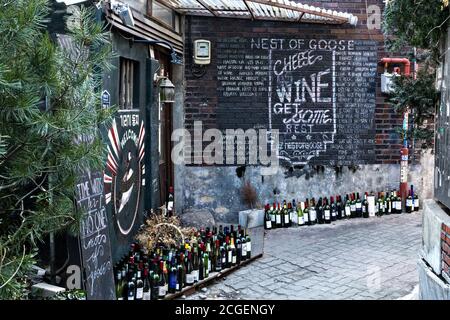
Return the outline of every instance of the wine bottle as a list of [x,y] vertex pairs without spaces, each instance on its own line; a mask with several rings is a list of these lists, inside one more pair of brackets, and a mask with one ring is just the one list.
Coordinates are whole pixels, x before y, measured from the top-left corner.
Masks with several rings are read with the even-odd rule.
[[419,206],[419,198],[416,192],[414,192],[413,187],[412,185],[411,188],[413,195],[412,194],[413,198],[413,203],[414,211],[419,211],[420,207]]
[[350,196],[351,201],[350,204],[350,209],[351,213],[350,218],[355,218],[356,216],[356,203],[355,194],[354,193],[350,194]]
[[309,209],[310,221],[311,225],[315,225],[317,222],[317,214],[315,200],[316,199],[312,198],[310,203],[311,205]]
[[168,284],[167,269],[165,263],[165,261],[160,261],[159,276],[158,294],[158,298],[161,299],[162,299],[166,296],[168,289]]
[[117,271],[116,276],[116,281],[115,285],[116,293],[116,298],[119,300],[124,300],[124,295],[123,297],[124,289],[124,282],[122,278],[122,273],[121,271]]
[[337,219],[339,220],[343,219],[344,215],[344,211],[342,201],[340,194],[339,196],[336,196],[337,203],[336,205],[337,215]]
[[235,244],[236,248],[236,263],[238,266],[241,262],[242,258],[242,244],[240,236],[240,232],[239,232],[236,238]]
[[330,202],[331,219],[331,221],[336,221],[337,219],[337,212],[336,205],[334,199],[333,195],[332,197],[331,195]]
[[365,192],[364,199],[362,206],[363,218],[369,218],[369,203],[368,198],[369,196],[367,192]]
[[192,286],[195,282],[195,276],[193,273],[192,254],[192,253],[189,246],[188,245],[187,251],[187,255],[185,256],[186,272],[186,285],[188,286]]
[[222,243],[224,239],[223,226],[221,225],[219,225],[219,232],[217,237],[220,242]]
[[393,191],[389,191],[391,192],[387,192],[387,194],[386,199],[388,207],[387,214],[392,214],[396,213],[396,206],[395,199]]
[[383,206],[383,202],[382,193],[380,192],[378,193],[377,208],[377,216],[380,217],[383,215],[384,210]]
[[386,204],[386,208],[385,213],[386,215],[390,215],[392,212],[392,204],[391,195],[390,197],[389,192],[386,193],[386,198],[385,200]]
[[271,221],[271,229],[275,229],[276,227],[276,203],[274,202],[270,213]]
[[408,213],[412,213],[413,209],[414,211],[413,203],[412,190],[409,190],[408,196],[406,200],[405,208],[405,212]]
[[207,240],[205,252],[208,257],[208,263],[207,265],[208,273],[212,271],[212,259],[213,253],[211,247],[210,241]]
[[383,203],[383,215],[386,215],[387,213],[387,193],[384,193],[383,191],[382,195]]
[[318,202],[316,207],[317,217],[318,224],[322,224],[325,223],[324,214],[323,202],[322,198],[319,198]]
[[133,274],[132,275],[130,271],[129,278],[129,280],[127,284],[127,300],[135,300],[136,292],[136,283],[135,285],[136,280]]
[[227,250],[227,260],[226,267],[229,268],[232,266],[232,261],[233,255],[231,245],[230,239],[228,236],[226,240]]
[[362,201],[361,201],[359,192],[357,192],[356,199],[356,214],[355,214],[357,218],[362,218],[363,214],[362,213]]
[[269,205],[267,204],[265,207],[265,229],[268,230],[272,229],[272,221],[270,213],[271,210]]
[[304,212],[304,203],[302,202],[300,202],[298,206],[297,204],[297,217],[298,225],[300,226],[304,226],[305,224],[305,220],[303,210]]
[[135,300],[143,300],[144,296],[144,282],[142,278],[142,274],[141,270],[138,270],[137,273],[136,280],[135,285],[136,283],[136,291]]
[[199,245],[199,256],[198,260],[199,266],[199,281],[200,281],[204,280],[205,276],[205,271],[206,273],[204,266],[204,260],[203,253],[204,255],[203,247],[203,243],[200,247]]
[[186,288],[186,270],[184,262],[185,258],[183,253],[181,252],[179,256],[178,265],[177,263],[178,282],[177,280],[178,284],[177,291],[181,291],[185,286]]
[[215,243],[216,256],[217,256],[216,260],[215,271],[217,272],[221,272],[222,270],[222,258],[221,254],[220,241],[218,240],[216,240]]
[[345,219],[349,219],[351,216],[351,201],[349,195],[346,195],[345,207],[344,211],[345,215]]
[[396,195],[397,209],[397,214],[401,214],[403,211],[403,206],[402,202],[403,200],[400,194],[400,193],[399,191]]
[[193,268],[192,273],[194,279],[194,283],[198,282],[199,280],[199,255],[198,246],[197,242],[194,242],[193,244],[192,251]]
[[162,298],[161,299],[165,297],[165,294],[161,296],[160,295],[160,278],[158,270],[158,267],[156,263],[154,263],[153,266],[153,271],[152,275],[150,279],[151,291],[151,300],[157,300],[158,298]]
[[327,198],[324,198],[324,210],[323,208],[324,214],[324,221],[326,224],[330,224],[331,222],[331,209],[329,204]]
[[245,229],[246,246],[247,259],[250,259],[251,257],[251,249],[252,251],[251,239],[247,229]]
[[176,263],[175,261],[176,259],[174,256],[173,258],[169,272],[169,279],[168,288],[168,292],[172,294],[176,292],[177,290],[178,279]]
[[385,213],[385,197],[384,192],[380,192],[381,204],[381,212],[380,216],[383,216]]
[[284,220],[285,224],[284,227],[287,228],[289,228],[291,225],[291,221],[290,217],[291,213],[291,205],[290,203],[286,206],[284,215],[285,221]]
[[232,266],[236,266],[237,264],[237,252],[234,241],[234,239],[232,236],[230,244],[232,255],[231,267]]
[[225,244],[223,241],[221,244],[220,250],[221,262],[221,266],[222,270],[226,268],[227,268],[226,261],[227,263],[227,257],[226,259],[227,254]]
[[307,197],[306,200],[304,204],[305,207],[303,211],[304,221],[305,219],[305,225],[311,225],[310,215],[309,210],[309,201]]
[[284,199],[281,211],[281,227],[284,228],[286,227],[286,223],[287,209],[286,201]]
[[299,225],[298,218],[297,205],[295,199],[293,199],[290,211],[290,226],[292,226],[296,227]]
[[204,276],[203,274],[204,279],[207,279],[209,276],[210,263],[208,251],[204,250],[203,257],[203,268]]
[[391,209],[390,213],[393,214],[397,213],[397,206],[395,193],[394,191],[390,191],[388,194],[389,202],[390,200]]
[[277,203],[276,220],[276,228],[281,228],[282,226],[282,215],[280,207],[280,205],[281,204]]
[[376,207],[375,196],[373,192],[371,192],[370,195],[368,195],[367,199],[368,203],[368,213],[369,217],[374,217],[376,214]]

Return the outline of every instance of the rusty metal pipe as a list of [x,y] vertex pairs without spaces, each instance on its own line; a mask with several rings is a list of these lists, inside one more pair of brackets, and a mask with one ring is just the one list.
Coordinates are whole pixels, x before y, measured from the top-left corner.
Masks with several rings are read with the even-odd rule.
[[411,72],[411,63],[409,59],[405,58],[382,58],[381,61],[384,65],[393,64],[402,64],[406,67],[405,68],[404,72],[406,76],[410,76]]
[[[402,199],[402,207],[404,207],[403,204],[407,196],[408,190],[408,184],[407,180],[408,174],[408,170],[409,152],[406,135],[408,122],[408,110],[403,113],[403,122],[404,138],[403,145],[400,151],[401,152],[400,185],[400,192]],[[386,70],[389,64],[404,64],[404,74],[409,77],[411,74],[411,63],[409,59],[405,58],[382,58],[381,61],[385,66]]]

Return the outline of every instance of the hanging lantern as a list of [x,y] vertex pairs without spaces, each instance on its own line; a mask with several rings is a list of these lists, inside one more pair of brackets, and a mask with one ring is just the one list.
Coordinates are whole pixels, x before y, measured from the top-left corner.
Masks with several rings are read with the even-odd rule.
[[160,80],[159,87],[160,99],[161,103],[174,103],[175,97],[175,87],[172,82],[167,78],[165,77]]

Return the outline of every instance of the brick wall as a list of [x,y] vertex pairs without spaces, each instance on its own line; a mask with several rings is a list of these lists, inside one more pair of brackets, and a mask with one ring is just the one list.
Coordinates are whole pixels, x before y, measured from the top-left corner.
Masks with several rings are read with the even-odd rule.
[[[240,127],[245,129],[248,127],[261,128],[262,121],[254,120],[268,115],[258,115],[258,112],[267,112],[267,108],[261,107],[267,103],[256,98],[241,99],[240,105],[230,100],[235,109],[231,109],[227,113],[221,105],[227,99],[219,98],[219,84],[217,73],[217,57],[222,47],[217,45],[228,39],[248,39],[260,37],[283,37],[289,39],[324,39],[364,41],[374,41],[377,61],[383,57],[390,55],[385,52],[384,39],[380,29],[368,30],[366,22],[366,2],[358,0],[348,1],[337,0],[331,1],[301,1],[309,4],[340,11],[345,11],[358,16],[359,20],[357,27],[346,25],[340,26],[332,25],[255,21],[236,19],[197,17],[187,17],[186,22],[186,85],[185,122],[187,130],[192,130],[194,121],[203,121],[203,129],[212,128]],[[385,96],[380,93],[380,74],[384,69],[379,65],[376,75],[376,98],[373,103],[374,112],[369,120],[368,130],[357,137],[363,143],[367,140],[367,146],[357,145],[362,151],[352,150],[343,151],[340,158],[338,148],[333,149],[333,143],[329,146],[328,151],[310,160],[311,164],[334,165],[367,164],[394,164],[399,162],[399,150],[401,142],[395,128],[401,126],[402,117],[392,111],[392,107],[386,104]],[[212,42],[212,60],[210,65],[202,69],[192,64],[193,48],[194,39],[206,39]],[[346,133],[342,134],[338,130],[334,144],[346,145],[346,138],[350,142],[354,140],[353,136]],[[383,0],[367,1],[369,5],[377,5],[383,8]],[[350,110],[349,114],[356,113],[358,109]]]
[[450,284],[450,227],[443,223],[442,226],[441,234],[442,262],[442,274]]

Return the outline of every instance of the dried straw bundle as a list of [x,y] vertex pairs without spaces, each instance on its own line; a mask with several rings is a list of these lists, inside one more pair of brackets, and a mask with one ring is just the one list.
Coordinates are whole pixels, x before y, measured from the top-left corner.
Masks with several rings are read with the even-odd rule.
[[241,195],[243,202],[247,205],[252,209],[256,206],[258,199],[257,193],[255,189],[249,181],[246,181],[243,186],[241,190]]
[[183,239],[191,238],[195,234],[196,230],[195,228],[182,228],[178,216],[167,217],[161,214],[152,213],[147,221],[145,225],[139,233],[136,238],[143,250],[147,253],[152,250],[158,245],[162,244],[168,247],[175,246],[181,246]]

